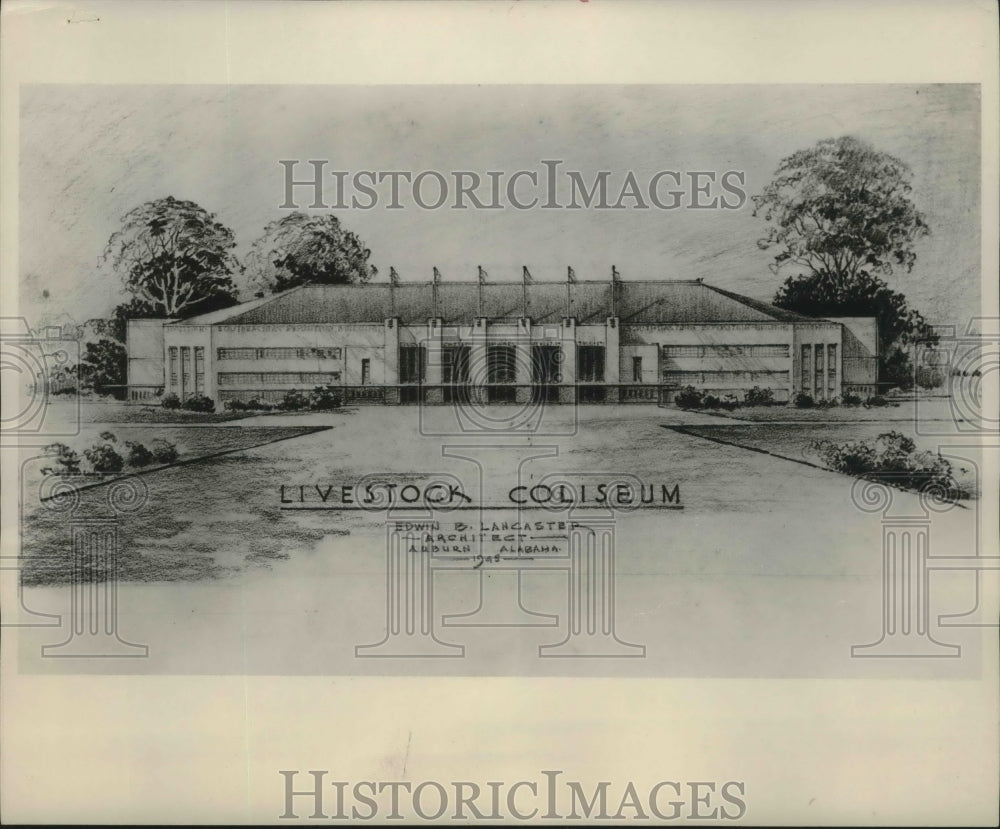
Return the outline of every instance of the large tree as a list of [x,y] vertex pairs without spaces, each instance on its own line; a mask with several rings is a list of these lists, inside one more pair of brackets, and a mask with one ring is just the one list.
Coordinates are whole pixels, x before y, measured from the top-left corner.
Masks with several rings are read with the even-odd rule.
[[371,252],[363,244],[357,235],[344,229],[338,219],[331,214],[311,215],[301,212],[294,212],[268,224],[262,235],[253,245],[247,259],[247,266],[251,282],[259,289],[273,292],[282,291],[303,284],[339,284],[369,281],[374,271],[368,263]]
[[777,273],[795,269],[775,295],[775,305],[814,316],[874,316],[878,319],[880,346],[880,381],[905,385],[910,375],[908,359],[901,347],[918,337],[933,337],[921,314],[907,307],[905,295],[891,289],[881,277],[897,270],[909,273],[916,262],[915,241],[930,232],[924,216],[911,201],[911,169],[902,161],[854,137],[821,140],[814,147],[799,151],[781,161],[773,180],[754,198],[754,216],[762,216],[769,224],[767,235],[758,241],[759,248],[776,250],[772,269]]
[[235,239],[231,230],[216,220],[215,216],[193,202],[166,197],[142,204],[124,216],[121,229],[111,236],[104,253],[104,258],[120,276],[127,292],[133,297],[135,310],[147,309],[150,315],[173,317],[189,316],[193,313],[236,304],[236,291],[232,276],[241,269],[232,252],[235,247]]

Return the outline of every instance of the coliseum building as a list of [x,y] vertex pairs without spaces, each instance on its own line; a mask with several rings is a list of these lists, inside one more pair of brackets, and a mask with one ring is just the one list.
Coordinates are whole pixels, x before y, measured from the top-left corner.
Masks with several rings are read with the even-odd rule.
[[154,403],[160,394],[207,395],[221,405],[230,400],[278,402],[291,390],[308,391],[321,384],[341,387],[345,403],[448,403],[460,395],[480,403],[517,403],[540,398],[551,403],[671,403],[676,392],[687,385],[718,396],[743,396],[751,387],[770,388],[778,401],[786,401],[802,390],[817,399],[875,394],[877,341],[874,318],[813,319],[697,281],[537,282],[445,282],[351,285],[309,285],[185,320],[131,320],[127,331],[129,400]]

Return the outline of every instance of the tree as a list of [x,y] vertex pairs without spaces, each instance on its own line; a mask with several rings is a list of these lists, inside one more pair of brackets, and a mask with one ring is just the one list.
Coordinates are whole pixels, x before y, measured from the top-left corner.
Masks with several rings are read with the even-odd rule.
[[814,147],[797,152],[781,161],[774,178],[754,200],[754,216],[761,215],[770,225],[767,235],[757,242],[760,249],[776,249],[773,272],[797,266],[799,273],[787,277],[773,300],[776,306],[815,316],[875,316],[879,327],[880,381],[899,384],[912,376],[907,353],[900,348],[917,338],[933,339],[933,334],[919,312],[908,308],[904,294],[891,290],[881,276],[894,273],[894,267],[910,273],[916,260],[915,241],[930,232],[924,216],[911,201],[911,171],[904,162],[851,136],[819,141]]
[[80,380],[100,394],[109,393],[121,396],[122,390],[108,387],[121,387],[127,383],[127,353],[123,344],[115,340],[103,338],[94,342],[87,342],[84,355],[80,365]]
[[241,269],[232,252],[236,244],[232,231],[217,221],[215,217],[193,202],[168,197],[145,203],[123,217],[122,228],[110,237],[103,257],[120,276],[127,292],[137,301],[149,308],[152,315],[170,317],[190,316],[193,308],[200,308],[209,303],[223,308],[236,302],[236,289],[231,277]]
[[252,283],[266,291],[279,292],[303,284],[340,284],[369,281],[374,270],[368,264],[370,252],[353,232],[344,230],[339,220],[331,214],[313,216],[300,212],[294,212],[267,225],[261,237],[254,243],[248,256],[247,265]]

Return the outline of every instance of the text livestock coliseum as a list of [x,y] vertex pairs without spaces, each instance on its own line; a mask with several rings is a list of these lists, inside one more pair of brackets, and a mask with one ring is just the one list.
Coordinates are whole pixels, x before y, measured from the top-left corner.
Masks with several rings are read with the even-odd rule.
[[[426,484],[380,482],[372,484],[280,484],[278,490],[281,504],[338,504],[376,510],[403,504],[448,508],[478,505],[458,484],[434,482]],[[588,504],[626,509],[652,505],[681,505],[680,484],[656,482],[638,484],[613,480],[607,482],[571,484],[567,483],[516,485],[507,492],[508,504],[514,506],[533,506],[550,508],[579,506]]]

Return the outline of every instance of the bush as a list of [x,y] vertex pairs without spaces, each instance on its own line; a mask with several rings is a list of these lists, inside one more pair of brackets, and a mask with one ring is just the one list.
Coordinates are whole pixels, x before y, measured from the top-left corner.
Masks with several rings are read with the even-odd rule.
[[175,462],[178,458],[178,452],[175,444],[163,439],[158,438],[152,441],[150,448],[153,458],[157,463],[167,464]]
[[816,406],[820,408],[831,408],[836,407],[840,404],[838,398],[835,397],[831,398],[822,399],[816,402]]
[[124,467],[125,462],[122,457],[109,442],[95,444],[83,453],[94,472],[103,474],[120,472]]
[[211,398],[201,395],[195,395],[184,401],[183,408],[189,411],[210,413],[215,411],[215,403]]
[[248,404],[238,400],[226,400],[223,405],[224,409],[228,411],[245,411],[250,408]]
[[838,471],[919,491],[931,486],[942,489],[948,497],[957,498],[961,494],[954,479],[950,462],[939,455],[924,451],[917,451],[913,440],[900,432],[893,431],[878,435],[874,441],[859,440],[838,444],[822,440],[815,445],[819,455],[828,466]]
[[794,406],[797,408],[814,408],[815,402],[812,396],[803,392],[799,392],[794,399]]
[[47,475],[51,474],[62,475],[79,474],[81,461],[77,453],[64,443],[54,443],[45,447],[44,454],[54,458],[53,466],[41,468],[42,473]]
[[756,386],[746,392],[744,403],[747,406],[771,406],[775,403],[773,390],[769,388],[761,388]]
[[702,408],[704,404],[704,394],[691,386],[687,386],[677,393],[675,397],[675,404],[681,408],[690,409]]
[[314,410],[325,411],[341,408],[342,400],[340,391],[336,386],[329,385],[315,387],[310,394],[309,399],[309,407]]
[[172,393],[163,396],[160,403],[163,408],[168,409],[180,409],[181,405],[181,401],[177,395]]
[[720,403],[721,408],[730,411],[734,410],[740,406],[740,400],[733,394],[726,394],[722,399]]
[[703,403],[704,408],[720,408],[722,404],[720,398],[710,394],[706,394]]
[[944,385],[945,381],[944,373],[938,368],[934,366],[921,366],[916,369],[915,381],[917,385],[924,390],[930,390],[938,388]]
[[153,453],[141,443],[126,442],[125,445],[128,449],[127,461],[130,466],[137,467],[142,467],[147,466],[153,463],[154,459]]
[[877,395],[870,397],[866,400],[864,405],[867,407],[886,407],[890,405],[888,400],[884,397],[880,395]]
[[843,395],[842,401],[842,405],[847,406],[859,406],[863,402],[861,396],[848,393]]
[[248,410],[272,411],[276,408],[276,405],[268,401],[254,398],[246,404]]
[[299,411],[309,408],[309,398],[301,392],[293,390],[285,394],[280,407],[285,410],[292,411]]

